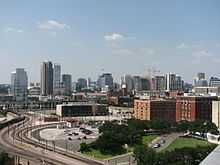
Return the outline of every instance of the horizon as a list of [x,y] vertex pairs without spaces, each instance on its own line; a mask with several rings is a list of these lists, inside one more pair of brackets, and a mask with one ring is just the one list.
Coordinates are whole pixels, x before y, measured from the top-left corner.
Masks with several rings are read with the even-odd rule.
[[29,82],[40,82],[40,63],[46,60],[61,64],[62,73],[71,74],[74,81],[81,77],[86,78],[90,77],[95,81],[102,72],[111,72],[117,82],[123,74],[138,75],[147,75],[147,69],[154,67],[162,73],[174,72],[182,77],[184,81],[192,83],[193,79],[199,71],[206,73],[206,78],[213,76],[220,77],[220,72],[216,69],[220,63],[220,28],[219,30],[220,22],[220,3],[218,0],[204,1],[195,0],[190,2],[170,1],[146,1],[142,0],[137,2],[131,1],[82,1],[78,0],[74,1],[60,1],[48,0],[30,1],[26,0],[18,1],[9,0],[0,3],[0,55],[1,59],[0,64],[2,68],[0,71],[1,76],[0,83],[10,83],[10,73],[17,68],[24,68],[28,74]]

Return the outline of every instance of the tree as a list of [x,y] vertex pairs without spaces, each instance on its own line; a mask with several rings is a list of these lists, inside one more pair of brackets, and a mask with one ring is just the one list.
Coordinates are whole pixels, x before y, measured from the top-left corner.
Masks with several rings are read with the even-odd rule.
[[89,145],[85,143],[81,143],[80,146],[80,151],[82,152],[86,152],[90,151],[90,146]]
[[152,148],[148,148],[148,147],[141,145],[139,145],[135,147],[134,152],[134,156],[137,162],[137,165],[156,165],[157,163],[157,157],[156,153]]
[[0,154],[0,164],[2,165],[6,164],[6,163],[9,159],[8,154],[4,152],[3,152],[1,153]]

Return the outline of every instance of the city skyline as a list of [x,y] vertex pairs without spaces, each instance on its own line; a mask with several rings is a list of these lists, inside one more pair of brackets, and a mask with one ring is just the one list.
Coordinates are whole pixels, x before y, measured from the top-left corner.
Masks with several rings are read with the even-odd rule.
[[10,83],[10,72],[16,68],[24,68],[27,72],[30,82],[40,82],[40,65],[42,61],[49,60],[55,63],[57,62],[61,64],[63,73],[71,74],[74,81],[81,77],[90,77],[95,81],[103,72],[111,72],[118,82],[123,74],[140,75],[146,75],[148,67],[154,67],[160,70],[164,74],[169,72],[173,72],[182,76],[185,81],[192,82],[197,72],[205,72],[208,77],[215,76],[220,77],[220,73],[217,69],[220,62],[220,31],[219,27],[220,23],[219,1],[215,0],[204,2],[199,1],[187,2],[183,2],[171,1],[167,2],[159,1],[144,1],[134,2],[130,1],[122,2],[111,1],[107,2],[93,1],[54,1],[49,0],[47,1],[40,0],[35,2],[25,0],[17,2],[11,0],[0,3],[0,55],[1,59],[0,64],[4,69],[0,70],[1,77],[0,83]]

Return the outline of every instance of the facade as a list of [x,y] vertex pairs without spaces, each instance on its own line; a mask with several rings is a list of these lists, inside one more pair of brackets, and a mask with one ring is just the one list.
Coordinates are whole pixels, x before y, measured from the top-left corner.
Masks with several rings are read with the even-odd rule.
[[133,77],[130,75],[124,75],[121,79],[121,86],[124,85],[126,85],[127,92],[131,92],[134,88],[134,84]]
[[43,62],[41,66],[41,93],[42,96],[49,96],[53,95],[53,67],[52,62],[48,61],[49,62]]
[[141,83],[141,90],[150,90],[150,83],[149,79],[141,77],[143,78],[140,79]]
[[166,88],[166,80],[165,76],[155,76],[154,80],[155,86],[155,90],[162,91],[164,91]]
[[[77,84],[80,89],[87,88],[87,80],[83,78],[79,78],[77,81]],[[89,84],[88,84],[89,86],[91,85]]]
[[98,88],[102,91],[108,91],[113,89],[113,78],[111,73],[104,73],[100,76],[99,77],[97,82]]
[[211,77],[209,82],[209,86],[212,87],[220,87],[220,79],[216,77]]
[[220,87],[214,86],[212,87],[195,87],[194,86],[193,91],[195,94],[204,95],[209,95],[216,96],[220,95]]
[[134,85],[134,89],[137,93],[137,91],[141,91],[141,77],[139,76],[135,76],[133,77]]
[[65,95],[71,95],[72,91],[72,76],[69,74],[63,74],[62,77],[62,82],[63,86],[65,93],[64,91]]
[[207,87],[208,85],[208,83],[205,77],[205,73],[198,73],[195,79],[194,80],[194,87]]
[[61,104],[56,106],[56,113],[58,116],[65,117],[72,117],[89,116],[102,115],[106,115],[108,114],[108,110],[106,106],[98,104],[86,102],[75,102],[77,103],[67,104]]
[[59,90],[61,85],[61,65],[56,63],[54,64],[53,73],[53,90],[54,94],[59,94]]
[[28,95],[31,96],[40,96],[41,91],[40,88],[39,84],[37,82],[36,84],[32,83],[28,88]]
[[17,70],[16,68],[16,71],[11,73],[11,93],[15,100],[16,101],[27,101],[27,96],[28,92],[27,87],[28,89],[28,79],[26,71],[22,68],[18,68]]
[[220,101],[213,101],[212,104],[212,123],[214,123],[219,129],[220,127]]
[[212,119],[212,101],[214,101],[218,99],[217,97],[207,96],[178,96],[176,102],[176,117],[177,121],[187,120],[187,121],[206,120],[211,121]]
[[176,121],[176,101],[174,100],[154,100],[148,99],[144,100],[140,99],[136,99],[134,102],[134,115],[136,119],[145,120],[161,120],[172,121]]
[[181,76],[176,75],[176,74],[169,73],[167,74],[166,75],[166,90],[168,91],[172,91],[177,90],[182,91],[183,89],[184,82],[182,80]]

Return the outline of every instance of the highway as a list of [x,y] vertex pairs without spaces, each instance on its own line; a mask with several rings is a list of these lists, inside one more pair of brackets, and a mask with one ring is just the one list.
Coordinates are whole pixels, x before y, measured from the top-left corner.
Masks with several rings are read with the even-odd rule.
[[24,121],[21,122],[17,124],[13,124],[9,129],[11,131],[8,131],[8,127],[3,128],[0,132],[0,147],[7,152],[13,155],[17,155],[27,159],[31,161],[29,162],[34,162],[34,165],[102,165],[105,163],[101,162],[95,161],[91,159],[83,157],[81,157],[75,154],[67,154],[63,151],[60,151],[56,149],[56,152],[53,152],[53,149],[49,147],[45,151],[45,145],[39,143],[28,138],[28,132],[30,129],[30,125],[32,125],[32,118],[27,116],[26,116]]

